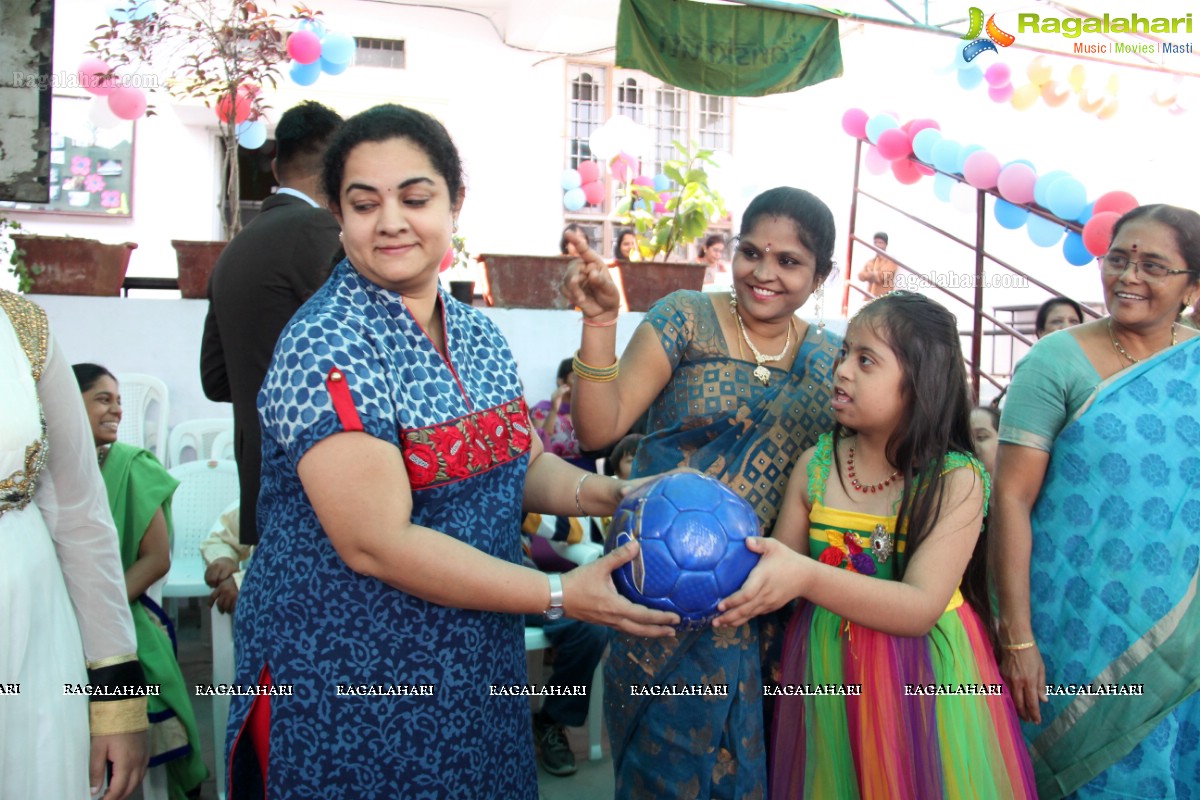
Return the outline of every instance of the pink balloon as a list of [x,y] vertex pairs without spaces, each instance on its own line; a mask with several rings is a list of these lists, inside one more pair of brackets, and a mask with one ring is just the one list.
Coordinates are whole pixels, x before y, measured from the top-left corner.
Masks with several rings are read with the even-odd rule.
[[1014,92],[1012,84],[1006,84],[1001,86],[989,86],[988,91],[988,95],[991,100],[998,103],[1008,103]]
[[637,161],[629,154],[622,152],[613,160],[610,170],[613,177],[619,182],[626,182],[637,168]]
[[448,248],[439,265],[439,272],[444,272],[451,268],[455,259],[455,252],[453,247]]
[[311,31],[302,30],[291,34],[287,42],[287,51],[290,57],[298,63],[305,64],[313,63],[320,58],[322,45],[318,36]]
[[1083,243],[1088,252],[1097,257],[1106,254],[1111,243],[1114,224],[1120,218],[1121,214],[1115,211],[1104,211],[1094,214],[1084,226],[1082,232]]
[[968,184],[979,189],[990,189],[995,187],[1000,170],[1000,163],[994,155],[986,151],[981,150],[972,153],[964,160],[963,175]]
[[135,120],[143,115],[147,106],[147,100],[142,89],[134,87],[121,87],[114,90],[108,97],[108,104],[113,114],[124,120]]
[[869,116],[864,110],[857,108],[851,108],[846,111],[842,118],[842,130],[849,135],[859,139],[866,139],[866,126]]
[[873,174],[878,175],[883,175],[888,171],[889,161],[881,155],[876,147],[873,145],[867,148],[865,161],[867,170]]
[[914,137],[922,130],[930,128],[940,131],[940,126],[935,120],[929,119],[914,119],[907,123],[904,127],[910,138]]
[[[603,201],[604,195],[604,184],[599,181],[593,181],[589,182],[585,182],[581,187],[586,200],[589,205],[598,205]],[[582,168],[578,171],[582,172]]]
[[984,79],[990,87],[997,88],[1010,84],[1011,78],[1011,68],[1005,63],[1001,62],[997,62],[990,65],[984,73]]
[[645,176],[638,176],[632,180],[632,184],[642,186],[653,187],[654,183],[653,178]]
[[577,169],[580,175],[582,183],[587,184],[600,180],[600,170],[598,164],[593,161],[589,160],[580,163]]
[[917,161],[913,161],[914,165],[918,173],[924,176],[930,176],[935,174],[936,170],[934,168]]
[[1036,172],[1026,164],[1014,163],[1003,168],[998,175],[996,185],[999,192],[1004,199],[1016,205],[1024,205],[1034,201],[1034,188],[1037,178]]
[[880,135],[876,146],[880,155],[889,161],[893,161],[906,157],[912,153],[910,136],[901,129],[895,128],[883,131]]
[[894,176],[899,182],[906,185],[910,185],[919,181],[922,176],[917,164],[907,159],[902,159],[891,162],[891,169]]
[[666,204],[661,201],[656,201],[653,205],[653,212],[656,214],[662,214],[666,212]]
[[97,58],[90,58],[83,61],[78,68],[77,73],[82,87],[90,93],[97,96],[109,96],[117,87],[116,80],[112,77],[105,79],[101,77],[109,73],[111,69],[107,63]]
[[[1093,214],[1097,215],[1106,212],[1115,212],[1120,216],[1136,207],[1140,204],[1132,194],[1122,191],[1114,191],[1103,194],[1097,199],[1093,207]],[[1107,244],[1105,251],[1107,253]]]

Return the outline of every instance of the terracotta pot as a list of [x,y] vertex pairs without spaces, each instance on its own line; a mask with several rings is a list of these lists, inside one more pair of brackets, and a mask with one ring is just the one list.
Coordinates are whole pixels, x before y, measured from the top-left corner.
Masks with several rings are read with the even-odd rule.
[[224,241],[204,241],[172,240],[171,243],[176,251],[177,259],[178,285],[183,298],[196,299],[206,299],[207,289],[209,278],[218,259],[228,242]]
[[472,305],[474,298],[474,281],[449,281],[450,294],[459,301],[468,305]]
[[568,266],[575,257],[565,256],[540,256],[483,254],[478,257],[484,262],[488,284],[488,301],[490,305],[503,308],[535,308],[568,309],[572,306],[561,294],[560,287]]
[[702,290],[707,265],[681,262],[642,262],[618,261],[617,265],[621,278],[622,288],[626,304],[630,311],[647,311],[660,298],[676,290]]
[[132,251],[139,246],[135,243],[108,244],[85,238],[14,234],[10,237],[23,252],[26,266],[34,273],[32,293],[101,296],[119,296],[125,277]]

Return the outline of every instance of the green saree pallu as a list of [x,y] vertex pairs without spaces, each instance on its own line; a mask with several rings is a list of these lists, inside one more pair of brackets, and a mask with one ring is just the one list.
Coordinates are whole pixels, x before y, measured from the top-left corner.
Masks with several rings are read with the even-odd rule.
[[[137,637],[138,655],[149,685],[159,687],[160,695],[148,697],[150,767],[166,764],[169,795],[174,800],[181,800],[209,776],[203,762],[198,731],[188,689],[177,661],[174,630],[169,618],[158,604],[143,593],[131,606]],[[148,451],[118,442],[111,446],[101,469],[118,534],[122,565],[127,570],[137,559],[142,539],[156,511],[162,507],[169,532],[172,527],[170,500],[179,484]]]
[[[785,614],[766,615],[736,629],[703,629],[665,640],[616,635],[605,668],[605,713],[613,749],[617,797],[753,798],[766,796],[766,748],[762,685],[777,680]],[[766,536],[773,528],[791,471],[798,457],[834,424],[830,406],[833,367],[842,341],[836,335],[810,325],[790,370],[770,369],[766,384],[753,376],[756,364],[736,358],[721,330],[713,303],[728,302],[725,295],[710,297],[700,292],[675,292],[654,305],[643,324],[652,325],[673,368],[673,376],[649,410],[647,435],[639,444],[632,473],[635,477],[662,473],[680,467],[691,467],[721,480],[755,509]],[[718,686],[725,694],[688,694],[693,687]],[[664,686],[681,693],[663,695]]]
[[1200,795],[1200,709],[1194,697],[1200,682],[1200,604],[1196,600],[1200,534],[1200,339],[1190,339],[1105,380],[1055,438],[1045,479],[1032,515],[1033,541],[1030,582],[1033,629],[1045,663],[1049,702],[1042,706],[1043,724],[1023,726],[1031,751],[1040,796],[1191,798]]

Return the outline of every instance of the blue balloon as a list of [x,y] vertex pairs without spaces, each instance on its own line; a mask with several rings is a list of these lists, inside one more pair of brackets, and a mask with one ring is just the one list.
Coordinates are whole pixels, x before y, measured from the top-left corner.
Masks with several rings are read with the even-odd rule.
[[156,0],[140,0],[134,9],[129,15],[130,20],[144,20],[157,12]]
[[1029,217],[1029,210],[1002,199],[997,199],[993,211],[996,221],[1005,229],[1014,230],[1024,226]]
[[235,129],[238,142],[244,148],[253,150],[262,147],[267,139],[267,130],[265,124],[259,119],[238,124]]
[[580,187],[582,184],[582,180],[578,171],[574,169],[565,169],[560,179],[561,188],[566,191]]
[[956,173],[960,167],[962,147],[957,142],[944,138],[934,144],[932,150],[932,163],[940,171],[946,173]]
[[919,131],[912,139],[912,149],[914,154],[922,162],[929,164],[933,161],[932,151],[935,144],[944,138],[942,134],[939,130],[932,128],[926,128]]
[[1049,208],[1048,192],[1051,185],[1061,178],[1070,177],[1068,172],[1061,170],[1055,170],[1039,176],[1036,181],[1034,188],[1034,198],[1036,203],[1044,208]]
[[881,133],[886,130],[900,127],[898,121],[892,116],[885,114],[878,114],[869,119],[866,125],[866,133],[868,138],[873,144],[877,142]]
[[564,208],[569,211],[577,211],[583,208],[586,204],[586,198],[581,188],[573,188],[565,192],[563,199]]
[[333,63],[322,57],[318,59],[322,73],[323,72],[330,75],[338,75],[346,71],[350,66],[349,62],[340,64]]
[[348,34],[337,32],[328,32],[322,41],[321,57],[334,64],[348,64],[354,56],[356,45],[355,39]]
[[125,23],[130,20],[130,16],[127,10],[127,4],[119,3],[116,5],[109,7],[106,13],[110,19],[118,23]]
[[1086,191],[1079,181],[1069,176],[1065,176],[1052,183],[1046,191],[1047,208],[1058,217],[1067,220],[1074,220],[1087,206]]
[[1034,170],[1035,174],[1037,170],[1033,162],[1027,159],[1018,159],[1008,162],[1003,165],[1002,169],[1013,164],[1023,164]]
[[669,190],[671,183],[670,179],[664,174],[659,173],[655,175],[653,179],[654,183],[654,190],[659,193],[661,193]]
[[957,182],[950,176],[937,172],[934,176],[933,188],[936,197],[944,202],[950,202],[953,189]]
[[1049,247],[1058,243],[1063,236],[1064,230],[1060,224],[1037,215],[1032,215],[1027,219],[1026,229],[1030,239],[1040,247]]
[[298,26],[299,30],[309,31],[317,35],[319,39],[324,38],[326,31],[325,24],[318,19],[313,18],[301,20]]
[[307,64],[303,64],[293,61],[289,69],[289,77],[297,84],[303,86],[308,86],[313,84],[319,77],[321,73],[320,63],[314,62]]
[[1081,224],[1086,224],[1092,217],[1094,213],[1094,200],[1086,205],[1082,211],[1075,217],[1075,221]]
[[1081,235],[1073,231],[1069,231],[1063,241],[1062,252],[1065,259],[1074,266],[1084,266],[1091,263],[1094,258],[1085,246]]
[[971,90],[977,87],[983,81],[984,75],[983,71],[976,66],[970,66],[957,72],[957,80],[960,87],[966,90]]

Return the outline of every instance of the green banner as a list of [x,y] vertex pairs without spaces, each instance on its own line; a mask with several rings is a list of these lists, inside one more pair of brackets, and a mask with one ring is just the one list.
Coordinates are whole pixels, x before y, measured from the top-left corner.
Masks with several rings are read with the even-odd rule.
[[616,45],[616,65],[641,70],[679,88],[715,95],[736,96],[756,96],[793,91],[842,75],[842,62],[837,21],[797,13],[744,6],[717,5],[686,0],[621,0]]

